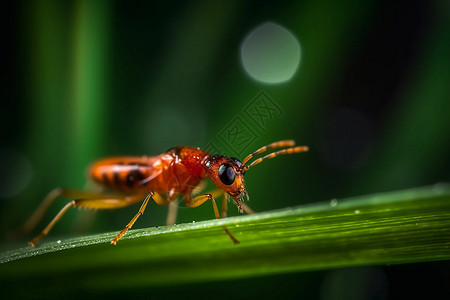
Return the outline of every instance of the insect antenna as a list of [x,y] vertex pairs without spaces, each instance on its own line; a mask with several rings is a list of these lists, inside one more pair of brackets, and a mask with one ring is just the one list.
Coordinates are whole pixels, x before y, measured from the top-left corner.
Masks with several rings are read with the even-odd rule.
[[[243,161],[239,171],[243,171],[241,172],[244,173],[251,167],[258,164],[264,160],[267,159],[273,158],[280,155],[291,154],[303,152],[308,152],[308,146],[295,146],[295,140],[284,140],[282,141],[278,141],[262,147],[257,150],[251,154],[248,155]],[[274,148],[281,148],[283,147],[288,147],[290,148],[280,150],[269,154],[257,159],[250,164],[249,165],[245,165],[248,161],[256,155],[260,154]]]

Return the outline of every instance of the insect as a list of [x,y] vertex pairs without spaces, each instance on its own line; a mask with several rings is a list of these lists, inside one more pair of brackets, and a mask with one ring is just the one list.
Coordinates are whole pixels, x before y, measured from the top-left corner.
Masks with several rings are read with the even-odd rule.
[[[244,174],[252,167],[267,159],[273,158],[280,155],[304,152],[308,151],[308,146],[295,146],[295,140],[282,140],[262,147],[250,154],[241,162],[236,158],[219,155],[213,155],[199,148],[179,146],[170,149],[166,152],[157,156],[147,157],[117,157],[98,160],[91,165],[88,174],[91,179],[113,192],[109,193],[99,192],[90,192],[62,188],[58,188],[49,193],[35,212],[24,226],[26,230],[34,228],[49,207],[57,197],[61,196],[74,199],[66,204],[40,234],[28,243],[33,246],[46,235],[71,207],[78,207],[96,209],[115,209],[125,207],[143,201],[138,212],[118,235],[110,243],[115,245],[120,238],[133,226],[136,221],[144,212],[149,200],[153,199],[158,205],[170,205],[166,224],[174,224],[177,212],[176,200],[180,195],[187,207],[197,207],[208,201],[212,202],[215,218],[226,217],[227,209],[227,194],[232,198],[240,213],[253,211],[243,202],[249,199],[245,185]],[[208,193],[192,196],[195,191],[207,177],[218,188]],[[254,156],[275,148],[285,148],[256,159],[252,163],[247,164]],[[215,199],[223,195],[222,210],[220,215]],[[239,242],[226,227],[222,228],[235,244]]]

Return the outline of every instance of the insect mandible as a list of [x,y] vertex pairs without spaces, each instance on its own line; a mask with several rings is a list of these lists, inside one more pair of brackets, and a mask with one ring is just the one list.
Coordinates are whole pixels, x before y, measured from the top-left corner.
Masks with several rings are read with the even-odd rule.
[[[227,209],[227,194],[232,198],[240,213],[252,213],[251,209],[243,202],[249,199],[245,185],[244,175],[247,170],[263,161],[280,155],[304,152],[308,151],[308,146],[295,146],[295,140],[282,140],[262,147],[250,154],[241,162],[235,158],[219,155],[213,155],[199,148],[180,146],[172,148],[160,155],[149,157],[115,157],[98,160],[91,165],[88,172],[89,177],[104,187],[115,192],[110,193],[92,192],[61,188],[57,188],[50,192],[24,226],[24,231],[29,231],[36,226],[55,199],[60,196],[75,199],[65,205],[39,235],[28,243],[33,246],[46,235],[71,207],[76,207],[96,209],[115,209],[128,206],[144,200],[138,212],[118,235],[110,243],[115,245],[120,238],[130,229],[139,217],[143,214],[149,200],[153,199],[158,205],[170,205],[166,224],[174,224],[177,212],[176,200],[180,195],[187,207],[197,207],[209,200],[213,206],[215,218],[226,217]],[[193,196],[194,190],[201,186],[201,182],[208,177],[217,188],[209,193]],[[285,148],[256,159],[251,163],[246,165],[254,156],[275,148]],[[222,210],[220,215],[215,199],[223,195]],[[239,242],[226,227],[222,228],[235,244]]]

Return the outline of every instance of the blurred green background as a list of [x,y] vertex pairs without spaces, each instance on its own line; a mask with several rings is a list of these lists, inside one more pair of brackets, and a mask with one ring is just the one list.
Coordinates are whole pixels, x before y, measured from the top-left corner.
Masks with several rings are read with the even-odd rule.
[[[225,154],[241,158],[261,146],[280,139],[292,139],[310,147],[310,152],[264,162],[247,173],[246,180],[252,208],[256,211],[265,211],[314,202],[450,181],[450,3],[444,0],[431,2],[415,1],[305,1],[262,3],[255,1],[191,1],[176,3],[101,1],[25,1],[3,4],[4,19],[7,36],[3,90],[5,94],[1,105],[0,152],[0,206],[2,234],[23,224],[47,193],[57,186],[81,189],[89,187],[85,175],[87,166],[98,158],[117,155],[156,155],[178,145],[199,146],[211,151],[212,145]],[[330,286],[335,297],[362,299],[380,299],[397,296],[405,288],[426,281],[436,291],[448,292],[449,272],[446,262],[403,266],[362,268],[295,274],[211,284],[207,286],[179,287],[179,291],[224,289],[239,290],[240,296],[253,295],[262,282],[268,288],[296,288],[294,296],[329,299]],[[298,41],[301,51],[299,67],[290,80],[276,84],[266,84],[250,78],[242,63],[241,47],[245,39],[255,28],[269,21],[281,26]],[[136,212],[138,206],[114,211],[72,211],[67,213],[47,238],[120,230]],[[257,103],[261,91],[278,109],[279,114],[267,118],[262,127],[247,114],[245,109]],[[135,226],[142,227],[164,225],[167,208],[151,203]],[[187,210],[181,205],[178,223],[210,219],[214,216],[210,205]],[[238,117],[252,134],[244,137],[245,145],[227,142],[224,135]],[[38,231],[54,216],[65,202],[61,200],[50,209]],[[352,295],[345,294],[351,284],[356,285]],[[238,215],[236,208],[230,205],[229,215]],[[274,64],[285,59],[274,55]],[[379,285],[372,286],[374,276]],[[165,294],[165,289],[152,292]]]

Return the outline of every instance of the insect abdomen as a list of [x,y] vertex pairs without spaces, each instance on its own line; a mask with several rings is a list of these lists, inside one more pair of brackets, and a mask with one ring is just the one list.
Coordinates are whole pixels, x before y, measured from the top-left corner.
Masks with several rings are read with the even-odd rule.
[[153,168],[149,165],[144,163],[131,161],[119,162],[108,160],[98,162],[91,167],[89,176],[102,185],[109,188],[125,192],[135,191],[145,187],[148,182],[146,179],[150,176],[151,171]]

